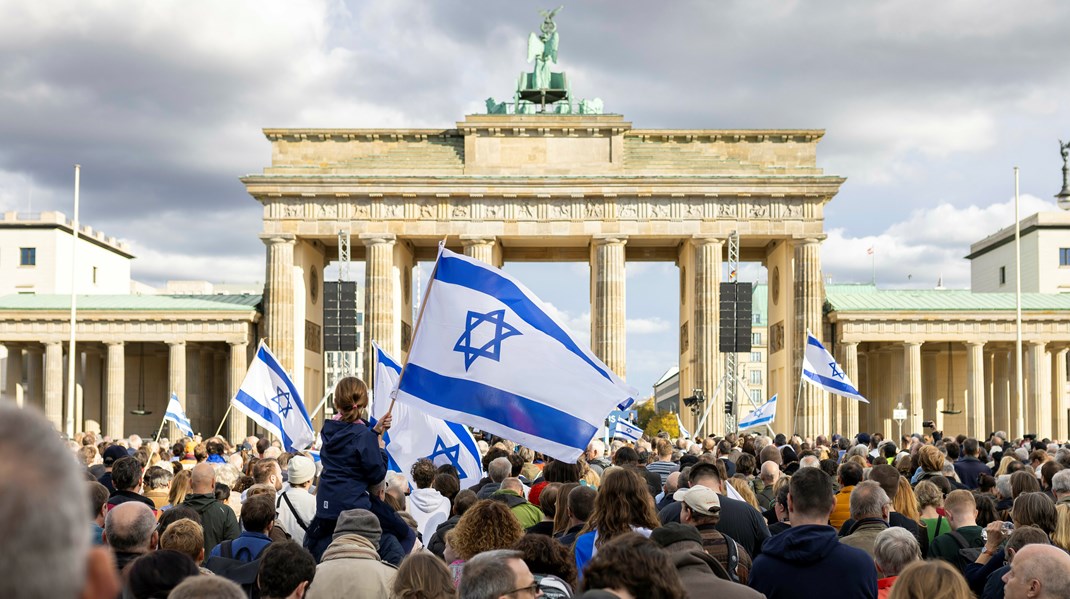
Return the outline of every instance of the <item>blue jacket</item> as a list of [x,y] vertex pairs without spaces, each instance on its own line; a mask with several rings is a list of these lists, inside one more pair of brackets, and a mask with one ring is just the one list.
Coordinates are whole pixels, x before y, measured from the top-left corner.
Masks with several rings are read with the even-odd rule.
[[865,599],[877,599],[877,572],[872,559],[863,551],[840,543],[835,529],[830,526],[802,525],[792,527],[766,540],[759,556],[755,558],[749,576],[749,586],[765,595],[769,599],[789,598],[800,599],[826,599],[831,596]]
[[382,481],[385,477],[387,469],[387,458],[385,452],[379,448],[377,435],[361,422],[353,423],[331,420],[324,423],[321,435],[323,442],[320,454],[323,467],[319,486],[316,493],[318,518],[336,520],[341,512],[352,509],[370,509],[370,504],[367,492],[368,487]]
[[[262,533],[243,531],[240,536],[232,541],[231,550],[232,559],[247,562],[255,561],[271,542],[271,539],[266,535]],[[210,556],[217,557],[222,555],[221,549],[222,543],[212,549]]]

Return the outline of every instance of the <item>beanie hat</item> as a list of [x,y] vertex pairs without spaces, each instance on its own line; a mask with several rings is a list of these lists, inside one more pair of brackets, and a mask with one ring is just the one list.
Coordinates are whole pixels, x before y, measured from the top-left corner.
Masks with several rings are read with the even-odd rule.
[[382,530],[379,520],[372,512],[362,509],[345,510],[339,515],[333,536],[334,540],[345,534],[356,534],[369,540],[378,548]]
[[302,455],[295,455],[289,461],[287,465],[287,478],[291,485],[295,485],[302,484],[309,481],[314,477],[316,469],[313,461],[309,458]]
[[105,449],[103,456],[103,462],[105,466],[111,466],[116,460],[126,457],[130,457],[126,449],[118,445],[112,445]]

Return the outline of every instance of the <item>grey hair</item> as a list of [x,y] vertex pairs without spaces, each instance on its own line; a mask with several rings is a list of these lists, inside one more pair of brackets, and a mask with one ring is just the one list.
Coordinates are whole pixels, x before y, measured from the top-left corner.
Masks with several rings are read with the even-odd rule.
[[[139,550],[148,550],[152,536],[157,524],[155,515],[150,507],[138,501],[129,501],[118,505],[109,510],[105,518],[105,533],[108,545],[115,551],[132,552]],[[133,510],[138,510],[138,514],[126,514]]]
[[887,494],[876,481],[864,481],[855,486],[850,495],[850,517],[856,521],[866,518],[873,518],[882,517],[884,507],[891,503]]
[[805,467],[811,467],[820,468],[820,459],[816,456],[807,455],[802,458],[799,462],[800,468]]
[[858,444],[849,449],[845,454],[844,461],[851,457],[856,455],[860,456],[864,458],[868,458],[868,446],[862,444]]
[[156,490],[165,488],[173,481],[173,472],[169,469],[158,466],[153,466],[144,471],[143,477],[145,487],[150,490]]
[[517,582],[516,577],[508,562],[512,559],[522,559],[522,553],[514,550],[493,550],[478,554],[465,563],[458,589],[458,599],[494,599],[515,590]]
[[1070,469],[1064,469],[1055,474],[1052,479],[1052,491],[1056,493],[1070,493]]
[[1055,453],[1055,460],[1059,463],[1065,468],[1070,468],[1070,449],[1064,447],[1059,449]]
[[1011,474],[1005,474],[998,477],[996,483],[996,489],[1002,499],[1009,499],[1012,497]]
[[508,458],[504,457],[500,457],[491,461],[487,468],[489,476],[493,482],[500,483],[506,478],[510,476],[512,469],[512,465]]
[[604,443],[601,439],[595,438],[589,442],[587,449],[594,454],[596,458],[604,455],[606,447]]
[[912,562],[920,560],[921,556],[919,543],[912,533],[903,528],[894,526],[881,531],[876,537],[874,544],[874,560],[885,577],[896,576],[900,574],[904,568]]
[[223,464],[217,464],[214,466],[216,481],[217,483],[221,483],[232,489],[237,483],[241,475],[241,473],[238,468],[231,464],[227,463]]
[[960,482],[956,471],[953,463],[945,460],[942,470],[942,475],[951,480],[958,482]]
[[167,595],[168,599],[200,599],[206,597],[210,597],[214,599],[246,599],[246,595],[240,586],[222,576],[201,576],[189,576],[178,585]]
[[85,513],[89,498],[82,467],[58,436],[55,429],[36,408],[20,409],[10,401],[0,401],[0,455],[20,457],[0,461],[0,539],[0,597],[75,597],[80,595],[86,579],[87,556],[90,549],[89,529]]

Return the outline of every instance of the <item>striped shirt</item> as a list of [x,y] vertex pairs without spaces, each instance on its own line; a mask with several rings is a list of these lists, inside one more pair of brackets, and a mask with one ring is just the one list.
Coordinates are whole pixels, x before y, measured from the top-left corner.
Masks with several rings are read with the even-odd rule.
[[661,479],[661,485],[664,486],[670,473],[679,471],[679,466],[677,463],[670,461],[659,461],[647,465],[646,468],[649,472],[659,475]]

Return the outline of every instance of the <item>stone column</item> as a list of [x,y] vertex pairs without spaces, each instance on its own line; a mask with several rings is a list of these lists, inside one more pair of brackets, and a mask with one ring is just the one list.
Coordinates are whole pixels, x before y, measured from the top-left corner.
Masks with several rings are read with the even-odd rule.
[[[169,348],[169,392],[176,394],[184,412],[187,408],[186,351],[186,341],[172,341],[167,343]],[[167,436],[173,441],[181,436],[182,434],[172,422],[167,422]]]
[[88,431],[85,425],[87,420],[93,420],[97,422],[103,431],[103,398],[101,393],[102,387],[102,354],[97,346],[87,346],[84,351],[85,361],[83,392],[84,417],[78,424]]
[[1069,410],[1067,388],[1067,362],[1068,348],[1064,347],[1052,350],[1052,404],[1056,412],[1053,419],[1054,428],[1053,433],[1055,439],[1066,440],[1070,434],[1068,430],[1068,408]]
[[[233,399],[237,394],[247,371],[247,362],[248,346],[247,342],[229,342],[230,351],[229,356],[229,398]],[[231,408],[228,418],[226,428],[227,439],[232,443],[240,443],[248,435],[247,418],[242,412]]]
[[[908,342],[904,344],[903,395],[903,403],[908,412],[908,418],[904,423],[904,435],[922,431],[921,423],[923,410],[922,397],[921,342]],[[897,438],[897,446],[899,442]]]
[[[905,373],[908,367],[906,358],[907,352],[905,347],[900,351],[895,351],[899,348],[891,347],[884,357],[885,369],[885,382],[888,392],[878,408],[878,413],[882,427],[878,429],[889,439],[896,437],[898,430],[898,426],[893,420],[893,410],[898,403],[902,402],[909,413],[911,406],[906,395],[906,388],[904,384],[907,379]],[[904,433],[910,426],[909,420],[904,423]]]
[[1013,395],[1011,390],[1014,383],[1010,374],[1010,363],[1009,354],[1004,348],[993,353],[993,367],[994,391],[993,396],[994,418],[994,429],[1000,431],[1011,432],[1014,424],[1013,414],[1015,409],[1012,405],[1012,399]]
[[102,425],[104,434],[117,438],[125,434],[125,347],[123,342],[119,341],[107,342],[106,397],[105,412]]
[[937,398],[939,393],[938,388],[938,364],[937,359],[939,355],[939,351],[932,351],[930,347],[930,350],[922,352],[922,420],[929,420],[936,421],[938,415]]
[[[795,356],[793,373],[797,382],[801,376],[803,355],[808,330],[820,341],[823,337],[823,311],[824,293],[821,275],[820,238],[806,238],[796,241],[794,248],[794,310],[795,330],[793,350]],[[794,431],[805,437],[815,437],[820,434],[828,434],[830,425],[828,414],[828,394],[812,385],[803,384],[801,396],[795,400],[802,403],[796,411],[802,421],[794,424]]]
[[18,404],[21,408],[23,404],[22,395],[18,392],[22,382],[22,347],[14,344],[7,344],[6,375],[5,388],[4,392],[7,399]]
[[294,286],[293,275],[295,235],[286,233],[260,235],[267,248],[267,263],[265,293],[264,297],[266,342],[285,371],[289,373],[293,372],[295,355],[294,338],[295,333],[294,322]]
[[52,341],[45,344],[44,408],[45,416],[61,431],[63,427],[63,384],[64,380],[63,373],[63,352],[62,341]]
[[625,378],[626,356],[625,261],[625,245],[627,241],[625,236],[597,235],[592,238],[590,258],[591,336],[592,350],[607,366],[621,378]]
[[1051,397],[1048,391],[1047,369],[1045,368],[1046,356],[1046,342],[1035,341],[1026,343],[1025,351],[1027,355],[1026,368],[1027,389],[1026,402],[1026,432],[1036,433],[1039,439],[1050,435],[1052,410],[1051,409]]
[[984,361],[984,342],[966,342],[967,402],[966,410],[967,428],[967,435],[980,440],[984,439],[986,434],[985,424]]
[[500,247],[498,246],[497,237],[474,234],[463,234],[460,236],[464,250],[464,254],[467,256],[498,268],[502,267],[502,259]]
[[212,352],[213,369],[212,367],[212,380],[211,385],[213,401],[212,402],[212,413],[218,428],[218,420],[221,419],[227,408],[228,403],[227,392],[227,353],[217,349]]
[[27,363],[27,393],[28,403],[42,409],[44,404],[43,393],[43,348],[37,344],[26,347],[25,356]]
[[395,317],[395,302],[399,301],[395,289],[394,266],[394,248],[397,237],[393,234],[363,234],[359,237],[366,247],[365,285],[364,356],[364,379],[369,386],[373,385],[374,373],[374,350],[371,344],[375,341],[389,355],[398,356],[400,352],[395,342],[398,323]]
[[[692,348],[694,387],[703,390],[708,402],[716,401],[711,410],[705,426],[707,434],[723,435],[725,431],[723,400],[713,397],[722,376],[719,348],[719,286],[721,279],[724,239],[712,237],[695,237],[693,241],[695,250],[694,263],[694,344]],[[691,389],[680,389],[681,397],[691,396]]]
[[[847,436],[853,436],[859,432],[859,402],[848,398],[841,398],[843,405],[840,430],[834,432]],[[843,354],[845,374],[857,387],[859,383],[858,352],[858,342],[850,342],[841,344]]]

